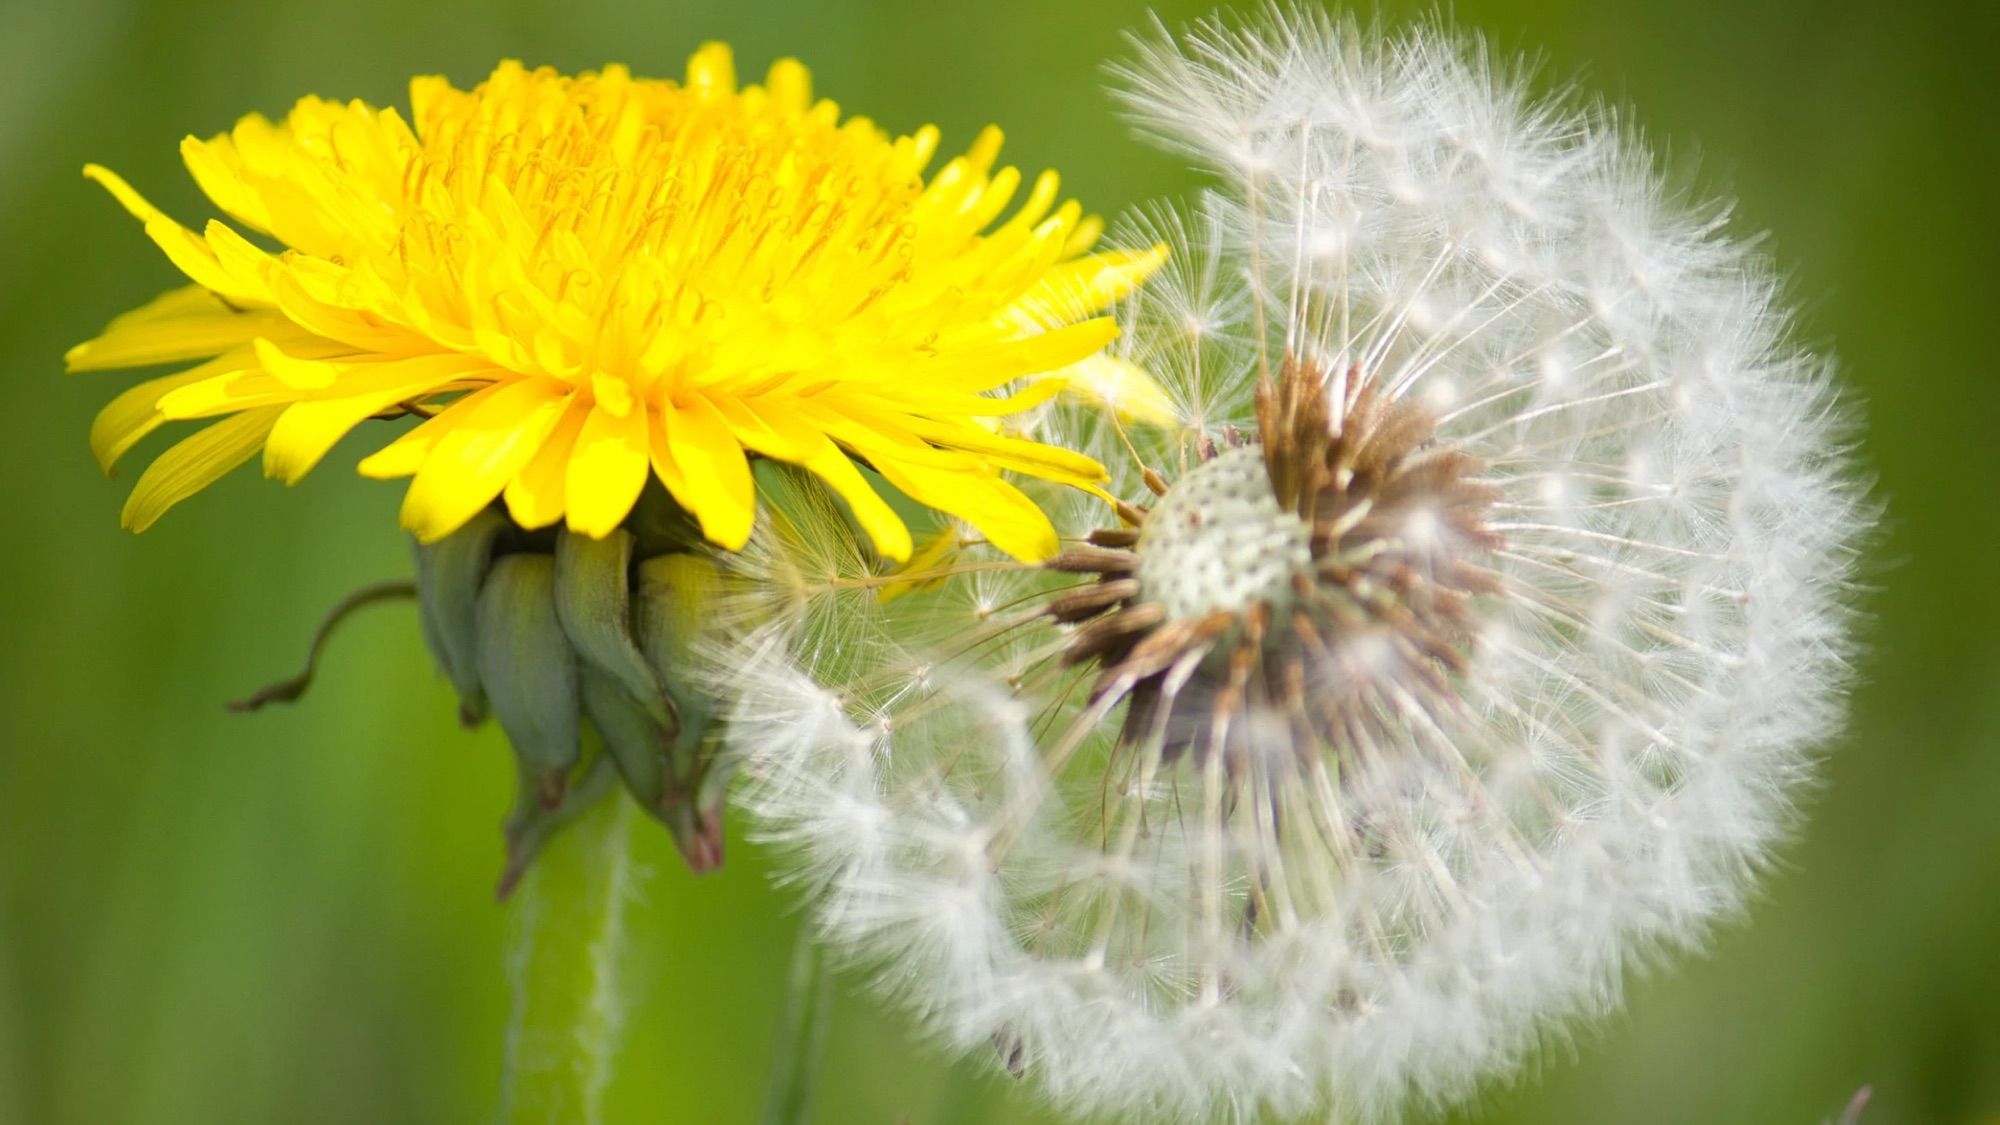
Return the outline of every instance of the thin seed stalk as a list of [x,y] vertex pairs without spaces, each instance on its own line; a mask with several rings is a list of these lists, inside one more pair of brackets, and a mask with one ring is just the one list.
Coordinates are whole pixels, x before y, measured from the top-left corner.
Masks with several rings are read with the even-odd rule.
[[618,967],[624,941],[625,913],[633,879],[632,832],[636,806],[620,791],[612,791],[550,840],[513,897],[508,939],[508,968],[512,997],[506,1036],[501,1119],[507,1125],[558,1123],[599,1124],[621,1025]]

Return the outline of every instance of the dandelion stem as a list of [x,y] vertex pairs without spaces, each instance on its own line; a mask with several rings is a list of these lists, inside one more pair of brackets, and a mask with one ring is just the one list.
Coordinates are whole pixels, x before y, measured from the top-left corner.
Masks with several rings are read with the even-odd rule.
[[802,925],[792,958],[782,1005],[765,1103],[760,1118],[760,1125],[797,1125],[812,1121],[812,1108],[832,1006],[832,976],[822,970],[821,957],[810,927]]
[[633,877],[631,844],[634,804],[614,791],[553,838],[523,880],[510,921],[508,968],[513,998],[506,1036],[501,1119],[508,1124],[559,1122],[597,1125],[600,1121],[621,1022],[617,968],[624,937],[624,913]]

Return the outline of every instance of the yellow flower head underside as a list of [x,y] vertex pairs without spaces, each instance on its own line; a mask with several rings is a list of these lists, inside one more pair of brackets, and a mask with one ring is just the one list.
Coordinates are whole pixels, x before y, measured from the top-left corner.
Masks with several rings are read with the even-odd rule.
[[1103,472],[1089,457],[1001,433],[991,419],[1038,404],[1063,385],[1060,377],[1026,381],[1093,356],[1117,331],[1099,312],[1159,265],[1158,252],[1089,254],[1098,230],[1044,173],[1003,220],[1022,177],[994,164],[1001,137],[992,129],[926,179],[937,130],[896,138],[811,96],[806,68],[783,59],[760,86],[737,87],[727,47],[710,43],[691,57],[685,83],[635,79],[620,67],[568,77],[507,62],[470,92],[432,76],[413,80],[408,122],[395,109],[304,98],[280,124],[252,115],[213,140],[185,139],[181,154],[204,193],[234,220],[283,246],[274,253],[218,220],[198,234],[168,218],[106,169],[89,167],[192,282],[122,317],[67,357],[72,370],[205,360],[121,394],[97,418],[92,446],[105,468],[163,421],[219,418],[156,458],[133,489],[123,519],[136,530],[261,449],[266,474],[295,482],[364,418],[412,412],[430,417],[361,462],[370,477],[410,477],[401,522],[425,542],[441,538],[500,496],[515,522],[604,536],[621,522],[653,473],[717,545],[741,548],[754,522],[750,453],[805,467],[840,494],[883,556],[907,558],[911,535],[855,465],[861,460],[914,500],[964,520],[1015,557],[1042,558],[1057,545],[1048,519],[1000,470],[1090,487]]

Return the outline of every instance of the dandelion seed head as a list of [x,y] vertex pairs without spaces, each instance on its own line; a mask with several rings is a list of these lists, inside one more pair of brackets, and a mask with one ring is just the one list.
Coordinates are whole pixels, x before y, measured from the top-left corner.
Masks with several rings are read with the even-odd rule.
[[[742,797],[819,889],[819,925],[961,1050],[986,1054],[1069,1110],[1146,1120],[1383,1119],[1456,1101],[1619,1002],[1625,972],[1689,949],[1747,900],[1841,711],[1850,649],[1849,574],[1872,513],[1852,475],[1826,363],[1798,349],[1767,265],[1724,231],[1724,209],[1681,199],[1628,127],[1605,111],[1529,95],[1525,70],[1433,25],[1394,33],[1330,16],[1278,10],[1147,38],[1121,76],[1126,106],[1146,129],[1216,172],[1220,185],[1184,207],[1158,208],[1129,223],[1124,241],[1173,246],[1168,264],[1124,304],[1114,358],[1154,374],[1176,417],[1165,426],[1064,406],[1039,415],[1037,436],[1106,463],[1120,508],[1048,504],[1069,545],[1041,568],[1001,568],[904,598],[842,640],[859,662],[791,641],[757,646],[744,675],[842,696],[838,719],[803,726],[760,690],[743,691],[730,728],[763,764]],[[866,846],[815,789],[876,805]],[[860,755],[841,732],[875,722],[863,699],[892,718]]]

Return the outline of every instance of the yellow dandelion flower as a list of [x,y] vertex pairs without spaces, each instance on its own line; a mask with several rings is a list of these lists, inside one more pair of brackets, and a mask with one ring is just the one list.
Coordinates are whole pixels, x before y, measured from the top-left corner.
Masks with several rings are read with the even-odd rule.
[[926,179],[938,130],[895,138],[811,95],[807,69],[792,59],[773,64],[763,85],[737,86],[728,48],[709,43],[691,57],[685,83],[636,79],[620,66],[571,77],[506,61],[470,92],[431,76],[413,80],[408,121],[396,109],[305,98],[278,124],[252,114],[225,135],[182,142],[183,159],[202,191],[234,221],[283,245],[274,253],[220,220],[198,234],[167,217],[109,170],[88,167],[193,283],[123,316],[67,357],[72,370],[204,361],[125,391],[98,416],[91,443],[105,469],[164,421],[220,418],[161,454],[136,483],[122,517],[135,531],[262,449],[266,474],[294,483],[363,419],[412,413],[428,418],[361,463],[373,478],[411,477],[400,518],[425,543],[445,537],[500,497],[515,523],[604,537],[626,517],[651,474],[722,548],[743,546],[755,518],[751,454],[803,466],[840,495],[883,556],[908,558],[910,533],[856,465],[860,461],[915,501],[965,520],[1003,550],[1029,560],[1054,552],[1050,522],[1001,470],[1090,488],[1103,468],[1081,454],[994,432],[990,419],[1032,406],[1063,386],[1059,378],[1021,382],[1091,357],[1117,332],[1109,318],[1094,316],[1159,265],[1159,252],[1089,254],[1099,226],[1071,201],[1056,205],[1057,177],[1044,172],[1005,219],[1022,176],[995,163],[1001,135],[993,128]]

